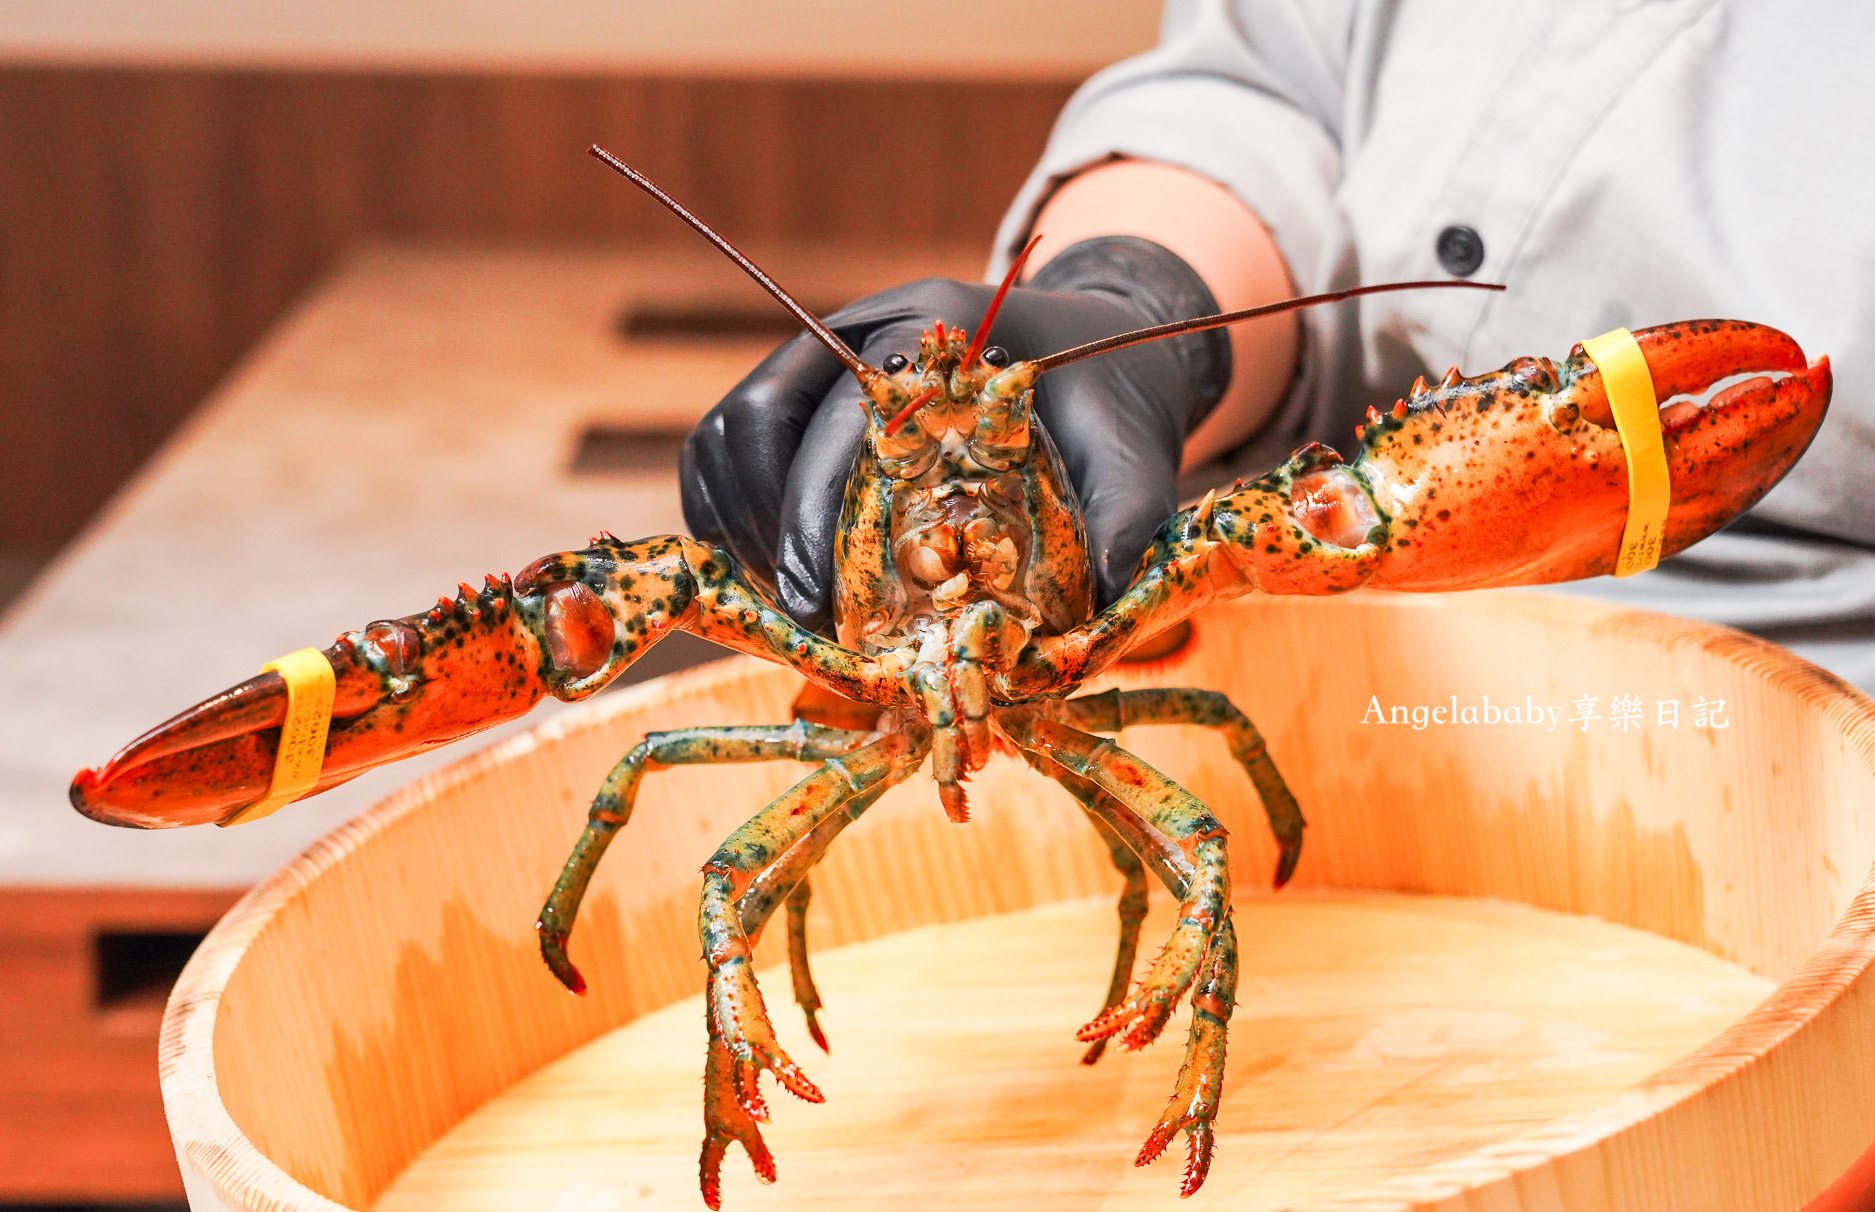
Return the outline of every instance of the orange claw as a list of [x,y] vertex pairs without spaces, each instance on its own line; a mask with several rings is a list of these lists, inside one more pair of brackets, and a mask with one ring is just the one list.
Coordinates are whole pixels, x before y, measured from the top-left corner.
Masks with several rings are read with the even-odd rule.
[[[603,536],[589,548],[542,557],[512,580],[490,576],[480,591],[467,586],[423,613],[378,622],[340,636],[324,653],[337,678],[322,774],[311,794],[337,786],[372,768],[474,734],[524,714],[548,694],[571,702],[594,694],[665,634],[693,619],[699,577],[691,561],[723,573],[708,548],[677,537],[655,537],[628,544]],[[101,768],[81,770],[69,789],[74,808],[100,822],[131,827],[158,828],[227,821],[268,792],[286,706],[286,684],[277,673],[264,673],[191,708],[129,744]]]
[[[1524,357],[1493,373],[1439,384],[1406,416],[1368,427],[1357,469],[1365,475],[1380,508],[1411,525],[1394,527],[1368,584],[1383,589],[1448,590],[1569,580],[1612,573],[1629,507],[1625,456],[1597,369],[1577,347],[1562,365]],[[1808,363],[1798,343],[1775,329],[1745,322],[1708,320],[1645,328],[1634,334],[1651,371],[1661,415],[1672,497],[1661,554],[1672,555],[1724,526],[1751,506],[1795,464],[1821,425],[1832,393],[1828,358]]]
[[[341,636],[324,651],[337,677],[325,763],[315,792],[343,783],[373,767],[482,730],[527,712],[549,689],[537,671],[542,664],[539,643],[517,615],[514,592],[507,582],[491,578],[479,593],[466,585],[455,600],[444,599],[429,612],[381,622]],[[161,828],[224,821],[267,794],[286,705],[286,685],[279,674],[268,671],[188,709],[129,744],[100,768],[80,770],[70,788],[71,803],[82,813],[107,824],[141,828]]]

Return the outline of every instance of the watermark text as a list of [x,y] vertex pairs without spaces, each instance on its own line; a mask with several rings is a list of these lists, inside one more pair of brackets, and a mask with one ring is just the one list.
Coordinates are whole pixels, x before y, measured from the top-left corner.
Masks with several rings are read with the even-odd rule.
[[1417,731],[1435,727],[1466,726],[1500,726],[1536,728],[1552,732],[1565,725],[1586,732],[1599,729],[1626,733],[1648,727],[1677,729],[1722,730],[1731,727],[1724,699],[1695,698],[1689,705],[1677,698],[1652,700],[1652,712],[1639,694],[1623,693],[1604,699],[1600,696],[1581,694],[1564,704],[1541,702],[1526,694],[1520,701],[1494,702],[1489,695],[1463,701],[1455,694],[1440,703],[1382,703],[1377,694],[1371,696],[1360,722],[1364,725],[1401,726]]

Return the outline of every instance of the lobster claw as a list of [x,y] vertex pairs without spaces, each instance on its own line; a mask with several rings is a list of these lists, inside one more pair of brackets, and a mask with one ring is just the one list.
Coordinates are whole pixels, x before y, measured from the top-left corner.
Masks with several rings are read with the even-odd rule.
[[[489,578],[481,592],[467,586],[426,613],[382,621],[342,635],[324,652],[337,682],[324,764],[313,794],[347,781],[373,767],[464,737],[525,713],[552,689],[538,638],[509,581]],[[288,702],[282,675],[267,671],[198,704],[132,742],[100,768],[80,770],[70,787],[70,801],[80,812],[103,823],[138,828],[161,828],[226,821],[267,794]]]
[[[1753,505],[1788,473],[1813,440],[1831,403],[1833,380],[1827,355],[1809,361],[1796,341],[1775,328],[1738,321],[1693,321],[1646,328],[1634,334],[1654,377],[1672,488],[1672,506],[1666,527],[1663,554],[1673,554],[1725,526]],[[1601,379],[1591,366],[1580,382],[1583,415],[1596,425],[1613,425]],[[1579,345],[1571,351],[1572,360],[1581,357]]]
[[[1407,525],[1394,527],[1370,586],[1419,591],[1549,583],[1613,573],[1630,503],[1624,450],[1597,367],[1577,346],[1563,364],[1523,357],[1498,370],[1471,378],[1448,377],[1436,387],[1414,392],[1405,414],[1367,426],[1359,462],[1377,508]],[[1808,362],[1798,343],[1776,329],[1740,321],[1704,320],[1646,328],[1633,334],[1649,367],[1659,408],[1671,495],[1660,554],[1671,555],[1727,525],[1761,497],[1797,462],[1822,423],[1832,393],[1828,358]]]

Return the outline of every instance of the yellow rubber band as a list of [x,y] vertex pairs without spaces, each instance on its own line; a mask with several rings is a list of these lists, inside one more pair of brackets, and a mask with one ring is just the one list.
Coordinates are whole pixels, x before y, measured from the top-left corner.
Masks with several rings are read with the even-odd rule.
[[1670,503],[1670,485],[1655,390],[1647,362],[1632,334],[1623,327],[1581,343],[1586,354],[1597,366],[1623,444],[1630,491],[1629,511],[1614,575],[1627,576],[1653,568],[1659,562]]
[[335,692],[335,673],[321,650],[307,647],[266,664],[262,670],[278,672],[286,682],[287,707],[268,796],[221,824],[230,825],[261,819],[312,790],[321,775]]

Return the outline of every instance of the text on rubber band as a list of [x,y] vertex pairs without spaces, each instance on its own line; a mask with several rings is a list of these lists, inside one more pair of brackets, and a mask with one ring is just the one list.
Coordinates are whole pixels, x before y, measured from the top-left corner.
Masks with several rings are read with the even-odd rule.
[[323,765],[335,690],[335,674],[323,651],[311,648],[296,651],[267,664],[262,670],[277,672],[286,681],[287,707],[269,790],[266,797],[223,823],[229,825],[261,819],[312,790],[317,784]]

